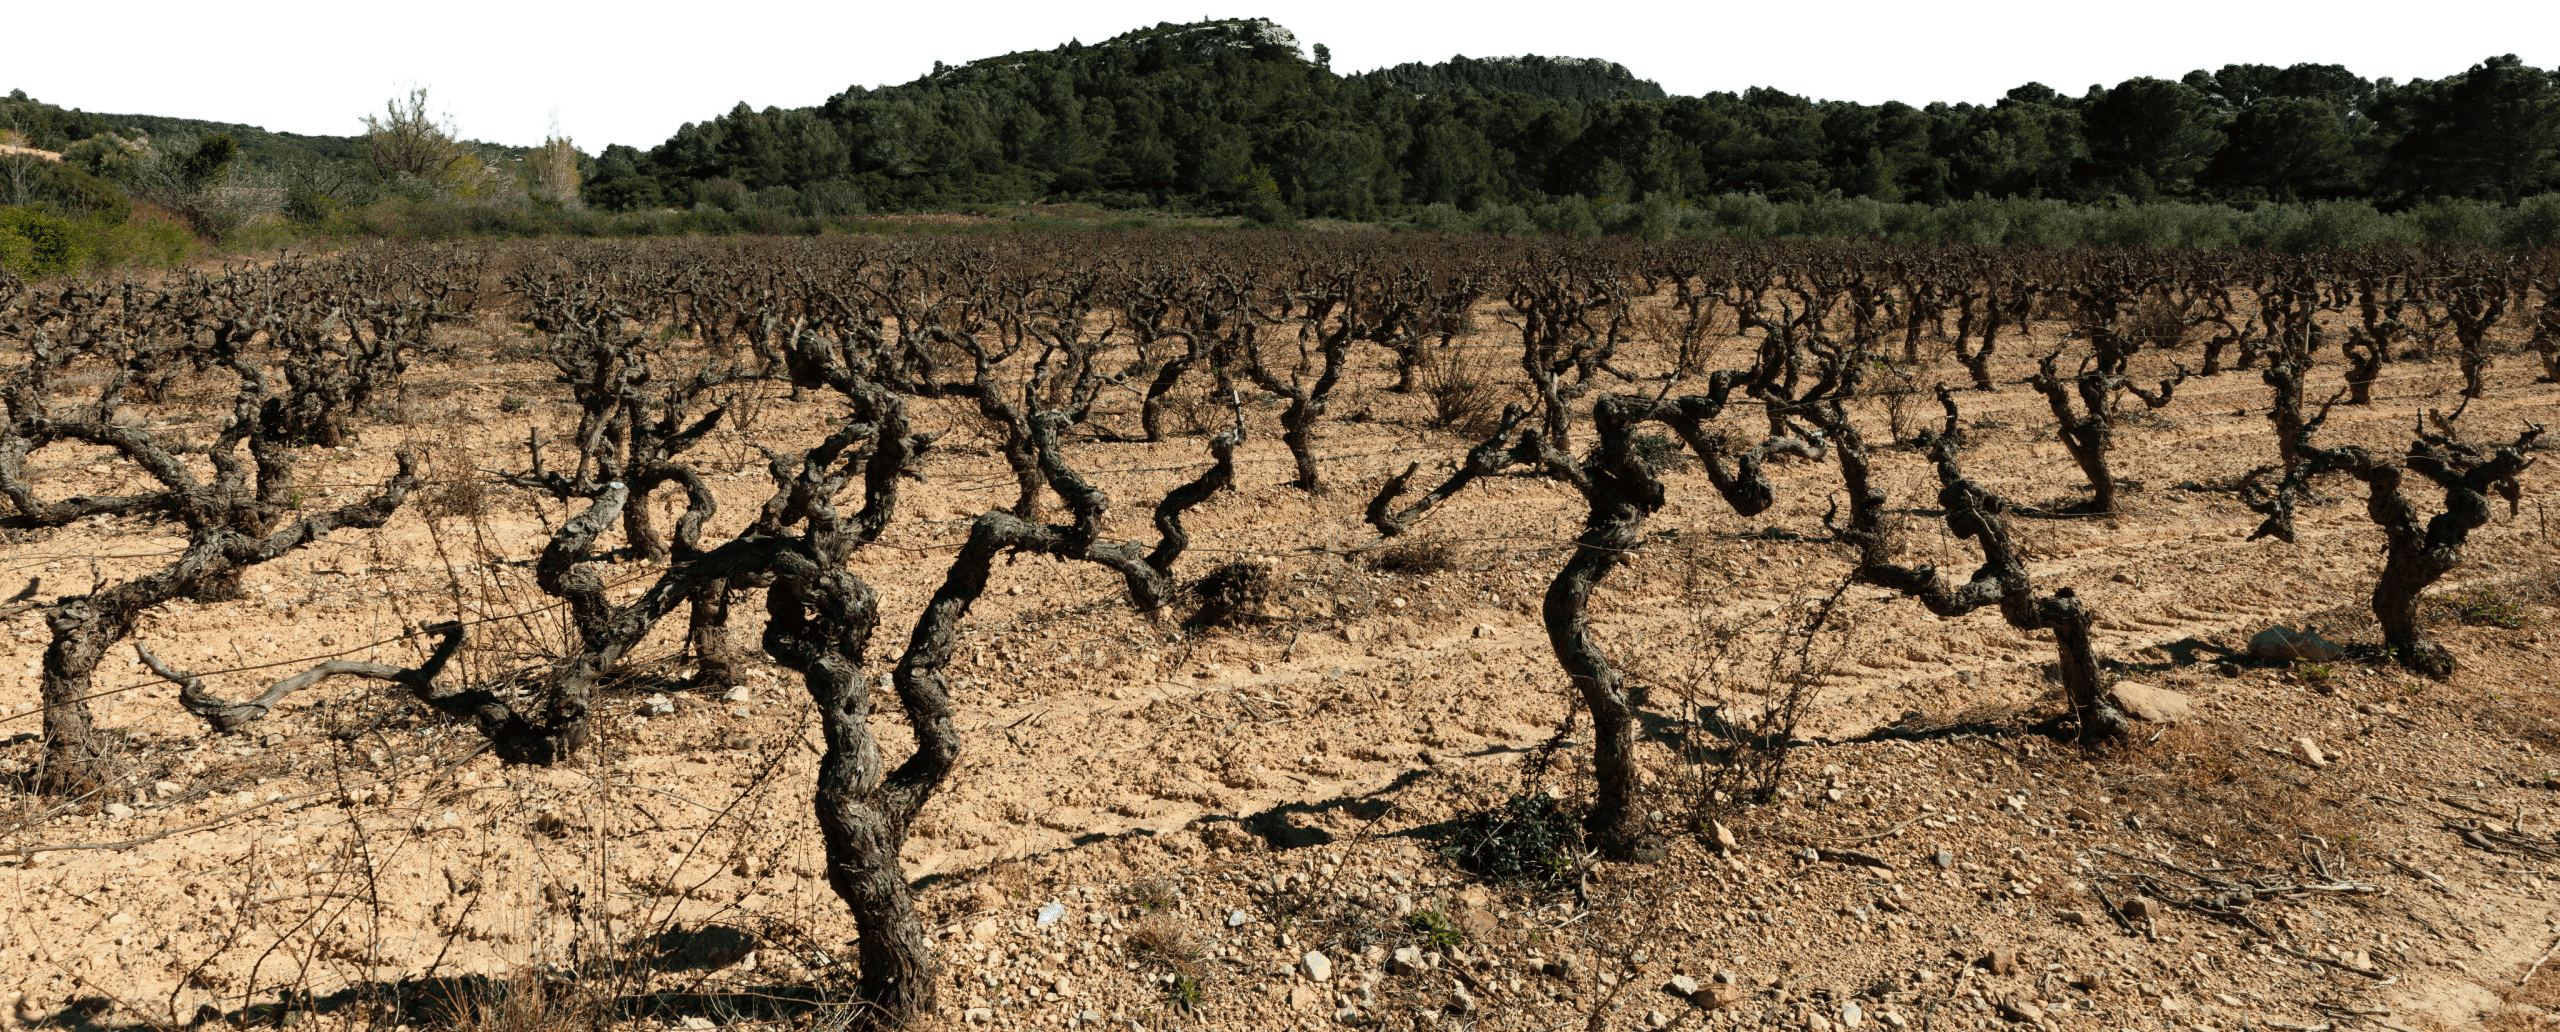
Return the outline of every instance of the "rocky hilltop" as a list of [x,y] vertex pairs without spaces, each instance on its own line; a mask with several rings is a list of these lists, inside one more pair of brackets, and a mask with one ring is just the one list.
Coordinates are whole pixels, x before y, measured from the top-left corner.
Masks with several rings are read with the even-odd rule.
[[968,69],[989,69],[1013,66],[1031,54],[1082,54],[1167,41],[1203,61],[1216,61],[1221,53],[1287,57],[1328,70],[1335,56],[1322,44],[1300,44],[1297,33],[1269,18],[1222,18],[1194,23],[1172,23],[1168,20],[1107,38],[1099,44],[1089,44],[1072,37],[1052,51],[1014,51],[956,64],[935,63],[927,77]]
[[1617,61],[1604,61],[1596,56],[1541,56],[1527,53],[1514,56],[1473,56],[1455,54],[1435,65],[1412,60],[1353,75],[1355,79],[1373,79],[1420,95],[1447,90],[1474,90],[1478,92],[1521,92],[1564,100],[1658,100],[1669,96],[1654,79],[1642,79]]
[[[1519,92],[1562,100],[1660,100],[1670,94],[1652,79],[1645,79],[1616,61],[1589,56],[1543,56],[1534,53],[1481,56],[1454,54],[1443,62],[1409,61],[1347,76],[1423,95],[1457,89],[1479,92]],[[1321,69],[1334,68],[1334,54],[1322,44],[1307,44],[1285,25],[1269,18],[1224,18],[1196,23],[1159,23],[1151,28],[1135,28],[1092,45],[1072,38],[1046,54],[1075,55],[1171,40],[1177,49],[1206,62],[1228,53],[1303,61]],[[935,62],[927,78],[968,69],[992,69],[1020,64],[1025,55],[1020,51],[961,64]]]

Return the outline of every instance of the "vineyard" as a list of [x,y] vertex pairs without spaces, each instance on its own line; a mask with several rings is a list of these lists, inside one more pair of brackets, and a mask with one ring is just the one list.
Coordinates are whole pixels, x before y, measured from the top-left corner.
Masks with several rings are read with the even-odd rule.
[[2560,600],[2543,432],[2560,398],[2560,254],[2446,247],[2270,252],[1241,233],[559,242],[346,250],[127,282],[0,279],[0,608],[11,642],[0,676],[0,1021],[75,1028],[241,1023],[431,1026],[1590,1027],[2517,1027],[2560,1003],[2546,971],[2560,727],[2545,620]]

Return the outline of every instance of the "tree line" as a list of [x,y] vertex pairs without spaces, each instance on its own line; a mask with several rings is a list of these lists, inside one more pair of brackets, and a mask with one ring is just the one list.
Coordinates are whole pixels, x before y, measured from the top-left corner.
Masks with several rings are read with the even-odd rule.
[[1933,204],[1977,198],[2157,201],[2365,200],[2392,209],[2439,197],[2507,203],[2560,186],[2560,82],[2510,54],[2436,80],[2368,80],[2338,65],[2232,65],[2170,79],[2142,77],[2073,94],[2031,82],[1988,104],[1823,101],[1766,88],[1679,98],[1607,61],[1465,58],[1342,76],[1301,56],[1285,30],[1259,20],[1157,25],[1092,45],[1076,43],[945,67],[905,85],[849,89],[811,108],[733,108],[647,149],[606,147],[588,181],[586,199],[609,209],[811,203],[895,210],[952,203],[1084,198],[1116,206],[1193,207],[1281,221],[1297,215],[1371,219],[1434,203],[1470,210],[1578,197],[1605,202],[1757,194],[1779,203],[1835,196]]
[[[63,109],[14,92],[0,102],[0,140],[62,153],[61,163],[14,155],[0,162],[0,202],[17,209],[0,228],[0,261],[26,275],[183,256],[194,238],[220,243],[263,222],[270,246],[295,233],[354,238],[820,233],[880,212],[997,208],[1053,200],[1286,227],[1307,216],[1361,220],[1423,231],[1529,236],[1872,237],[1901,242],[2242,246],[2290,251],[2396,242],[2458,242],[2529,248],[2560,240],[2560,81],[2508,55],[2435,80],[2368,80],[2338,65],[2238,65],[2065,92],[2031,82],[1988,104],[1821,101],[1766,88],[1681,98],[1607,60],[1546,57],[1468,58],[1337,75],[1321,44],[1308,60],[1286,28],[1249,19],[1154,26],[1107,40],[945,66],[906,85],[849,89],[812,108],[733,108],[646,150],[617,144],[591,156],[559,133],[531,149],[470,141],[412,91],[353,137],[303,136],[240,125]],[[113,234],[132,211],[170,219]]]

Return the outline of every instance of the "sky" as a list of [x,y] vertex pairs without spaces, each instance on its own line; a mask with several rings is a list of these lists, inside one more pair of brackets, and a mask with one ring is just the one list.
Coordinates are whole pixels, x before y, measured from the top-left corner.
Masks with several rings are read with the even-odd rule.
[[1461,5],[1342,0],[1274,0],[1246,10],[1133,0],[877,4],[783,0],[732,6],[647,0],[577,5],[452,0],[434,6],[264,0],[136,0],[114,6],[112,45],[27,46],[22,41],[98,39],[100,9],[78,4],[29,4],[11,14],[0,85],[64,107],[214,120],[307,134],[350,135],[390,97],[416,85],[472,139],[537,144],[554,125],[591,153],[612,142],[647,148],[742,101],[756,108],[813,106],[847,87],[905,83],[945,63],[1110,37],[1137,27],[1215,17],[1268,17],[1291,29],[1303,45],[1326,44],[1339,73],[1414,61],[1524,54],[1608,58],[1680,95],[1767,86],[1827,100],[1989,103],[2013,86],[2036,80],[2071,94],[2143,74],[2167,78],[2232,63],[2339,63],[2368,78],[2439,78],[2508,51],[2543,69],[2560,65],[2560,4],[2343,0],[2318,5],[2152,0],[2139,4],[1945,0],[1827,0],[1819,4],[1621,3],[1597,6],[1504,0]]

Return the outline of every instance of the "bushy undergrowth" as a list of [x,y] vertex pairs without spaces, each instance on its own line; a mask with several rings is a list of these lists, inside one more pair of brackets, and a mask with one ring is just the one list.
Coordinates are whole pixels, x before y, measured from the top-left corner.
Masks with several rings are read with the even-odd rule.
[[[2560,194],[2542,194],[2509,208],[2483,202],[2437,202],[2387,214],[2359,201],[2233,206],[2179,203],[2080,205],[2048,200],[1980,200],[1932,206],[1847,198],[1778,202],[1757,195],[1727,194],[1697,202],[1595,201],[1573,196],[1534,206],[1489,206],[1476,212],[1434,204],[1386,225],[1400,231],[1511,236],[1616,236],[1765,239],[1866,238],[1909,244],[2015,244],[2264,249],[2292,253],[2389,243],[2456,243],[2519,248],[2560,244]],[[358,206],[298,193],[287,197],[283,214],[230,229],[209,245],[181,219],[148,202],[130,202],[111,211],[72,212],[52,203],[16,210],[0,243],[0,265],[24,277],[177,265],[206,249],[236,254],[344,246],[369,241],[435,242],[554,237],[595,239],[700,236],[816,236],[830,234],[962,234],[1226,227],[1223,221],[1067,218],[1012,210],[965,210],[951,213],[979,217],[944,221],[864,214],[808,215],[780,205],[616,213],[539,204],[485,203],[393,196]],[[1455,377],[1448,422],[1482,422],[1467,417],[1497,400],[1467,377]]]
[[145,205],[130,218],[114,220],[63,214],[46,207],[0,207],[0,268],[20,277],[31,278],[130,268],[164,268],[178,265],[197,250],[196,241],[184,225]]
[[0,208],[0,267],[22,277],[52,276],[80,270],[89,266],[94,250],[88,235],[78,221],[34,207]]
[[1730,237],[1744,239],[1871,238],[1910,244],[1940,243],[2260,248],[2290,253],[2388,243],[2459,243],[2518,248],[2560,244],[2560,192],[2530,197],[2511,207],[2480,201],[2434,201],[2387,214],[2362,200],[2234,205],[2183,202],[2074,204],[2054,199],[1980,199],[1933,205],[1833,196],[1807,201],[1775,201],[1761,195],[1732,193],[1694,201],[1657,199],[1630,202],[1570,197],[1534,206],[1496,205],[1469,212],[1444,203],[1419,209],[1396,225],[1412,231],[1530,236]]

